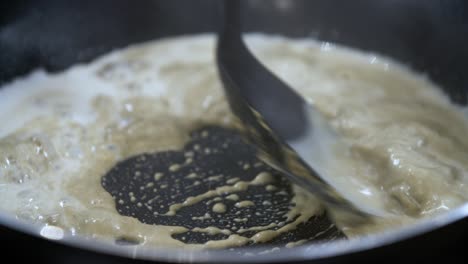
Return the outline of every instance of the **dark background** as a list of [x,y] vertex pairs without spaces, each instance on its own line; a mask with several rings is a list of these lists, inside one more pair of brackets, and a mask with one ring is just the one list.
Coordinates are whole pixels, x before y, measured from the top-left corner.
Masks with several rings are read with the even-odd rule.
[[[407,0],[363,0],[271,1],[254,0],[245,2],[244,18],[246,30],[279,33],[293,37],[309,36],[378,52],[391,56],[429,74],[432,79],[441,84],[455,102],[462,104],[467,102],[468,76],[468,2],[461,0],[429,0],[425,1]],[[220,18],[218,2],[209,0],[138,1],[112,0],[89,1],[43,0],[20,0],[16,1],[0,1],[0,83],[4,83],[37,67],[43,67],[51,71],[58,71],[78,62],[86,62],[112,49],[133,43],[167,36],[218,30]],[[457,224],[415,240],[374,251],[332,260],[346,262],[359,260],[394,261],[406,260],[410,255],[420,261],[448,261],[456,258],[461,263],[467,263],[468,249],[467,221],[463,220]],[[51,263],[126,263],[127,260],[70,248],[0,228],[0,249],[3,257],[11,257],[16,261],[30,260]]]

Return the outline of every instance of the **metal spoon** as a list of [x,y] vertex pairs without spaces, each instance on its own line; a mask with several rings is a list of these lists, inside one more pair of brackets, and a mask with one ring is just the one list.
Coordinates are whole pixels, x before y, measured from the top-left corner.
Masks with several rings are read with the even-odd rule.
[[357,191],[349,191],[353,184],[352,179],[346,175],[340,175],[329,169],[335,166],[333,151],[345,151],[350,148],[340,139],[318,111],[284,82],[278,78],[260,63],[249,51],[242,39],[239,9],[239,1],[224,1],[225,15],[224,28],[219,32],[216,55],[218,69],[230,107],[234,113],[240,120],[251,143],[257,146],[261,158],[286,175],[290,180],[319,197],[329,206],[362,218],[367,220],[371,216],[382,216],[387,214],[372,199]]

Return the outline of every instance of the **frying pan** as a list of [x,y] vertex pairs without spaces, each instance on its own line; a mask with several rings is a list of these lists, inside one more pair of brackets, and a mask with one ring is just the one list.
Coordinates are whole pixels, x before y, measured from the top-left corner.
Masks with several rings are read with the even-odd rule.
[[[461,0],[446,1],[370,0],[341,1],[337,0],[297,1],[278,0],[270,1],[246,0],[244,4],[243,17],[247,31],[261,32],[284,35],[290,37],[312,37],[390,56],[426,74],[442,87],[455,104],[467,104],[468,76],[468,4]],[[146,0],[135,1],[115,0],[87,1],[43,0],[20,0],[13,3],[0,2],[0,83],[5,83],[40,67],[52,72],[61,71],[77,63],[85,63],[111,50],[144,41],[171,36],[217,31],[220,20],[220,11],[215,0],[176,0],[168,1]],[[371,236],[355,241],[341,241],[318,245],[306,245],[267,254],[254,254],[246,259],[230,251],[214,251],[192,252],[176,250],[146,249],[105,244],[81,237],[70,237],[51,243],[37,237],[40,227],[19,221],[10,215],[0,212],[1,233],[25,247],[40,248],[43,252],[39,256],[50,261],[50,255],[44,252],[54,252],[55,262],[62,251],[65,256],[89,257],[96,260],[121,263],[125,260],[110,255],[157,261],[226,262],[285,262],[298,261],[337,262],[355,260],[375,260],[376,256],[385,255],[387,259],[395,259],[409,252],[415,255],[430,256],[468,240],[468,204],[445,214],[423,221],[418,225],[402,229],[388,234]],[[255,253],[264,251],[262,247],[249,249]],[[452,254],[460,254],[459,251],[448,251]]]

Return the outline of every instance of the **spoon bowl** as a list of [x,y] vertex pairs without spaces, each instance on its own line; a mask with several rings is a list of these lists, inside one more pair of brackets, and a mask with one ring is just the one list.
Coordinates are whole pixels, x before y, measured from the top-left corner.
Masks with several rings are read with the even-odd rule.
[[322,115],[300,95],[261,64],[248,49],[241,36],[241,26],[239,12],[240,1],[225,1],[225,21],[223,30],[219,33],[216,53],[218,69],[230,107],[241,123],[247,137],[258,149],[263,160],[287,176],[290,180],[322,199],[325,204],[362,220],[367,220],[374,216],[388,216],[383,207],[377,200],[362,193],[353,190],[355,183],[346,175],[346,171],[336,169],[336,154],[344,154],[349,151],[349,147],[330,126]]

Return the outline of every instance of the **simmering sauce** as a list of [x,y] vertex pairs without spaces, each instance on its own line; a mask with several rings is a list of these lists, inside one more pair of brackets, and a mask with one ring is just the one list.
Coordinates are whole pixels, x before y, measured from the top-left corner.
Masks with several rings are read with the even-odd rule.
[[[268,226],[251,227],[245,230],[257,232],[251,237],[214,227],[194,228],[194,232],[230,235],[227,239],[209,242],[199,245],[188,245],[170,236],[187,231],[186,227],[143,224],[133,217],[123,216],[116,211],[114,198],[100,185],[100,178],[118,161],[140,153],[179,149],[188,141],[188,132],[202,122],[230,127],[233,119],[217,77],[214,57],[214,35],[199,35],[161,40],[136,45],[110,53],[89,64],[77,65],[61,73],[51,74],[39,70],[5,85],[0,92],[0,209],[32,222],[45,224],[50,229],[110,240],[122,237],[134,237],[146,245],[203,248],[221,248],[268,241],[279,234],[291,230],[315,215],[323,214],[324,209],[319,201],[295,186],[294,206],[285,215],[293,221],[275,230],[268,230]],[[387,58],[310,39],[297,40],[265,35],[247,35],[248,43],[255,55],[274,72],[294,88],[321,112],[343,140],[350,145],[349,155],[337,158],[335,166],[353,180],[359,188],[345,191],[361,193],[386,205],[384,209],[398,216],[394,219],[376,220],[373,224],[357,227],[338,220],[337,224],[350,238],[387,230],[455,208],[468,200],[468,124],[462,109],[452,104],[439,88],[423,76]],[[226,185],[188,199],[182,203],[170,205],[167,216],[175,216],[182,207],[227,193],[227,198],[240,208],[256,206],[254,202],[242,199],[235,193],[255,185],[264,185],[267,191],[275,191],[277,187],[271,184],[270,175],[265,171],[251,181],[227,180]],[[214,204],[205,215],[226,213],[226,205],[221,201]],[[154,173],[154,185],[164,178],[164,173]],[[172,164],[168,170],[177,172],[183,164]],[[185,177],[194,180],[199,176],[194,172]],[[288,247],[301,244],[306,241],[291,242]]]

